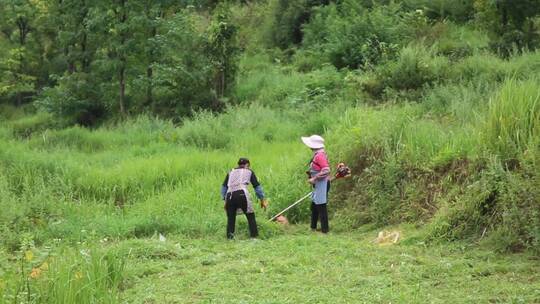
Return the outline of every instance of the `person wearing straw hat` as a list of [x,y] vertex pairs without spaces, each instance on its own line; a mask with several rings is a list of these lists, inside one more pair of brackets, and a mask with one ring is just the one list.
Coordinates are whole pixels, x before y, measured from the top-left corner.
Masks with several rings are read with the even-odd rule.
[[234,239],[236,215],[243,212],[246,216],[248,223],[249,230],[251,238],[256,238],[258,233],[254,210],[247,186],[250,184],[254,187],[256,194],[260,201],[261,208],[266,209],[268,205],[264,192],[255,174],[250,168],[250,161],[246,158],[240,158],[238,162],[238,166],[230,171],[226,176],[221,189],[221,194],[224,201],[224,206],[227,216],[227,239]]
[[301,137],[303,143],[313,151],[313,156],[309,163],[309,170],[307,171],[309,183],[313,185],[311,212],[311,229],[316,231],[318,221],[320,220],[322,233],[328,233],[329,229],[327,205],[327,196],[329,189],[329,181],[330,169],[328,159],[325,151],[324,140],[320,135],[313,135],[308,137]]

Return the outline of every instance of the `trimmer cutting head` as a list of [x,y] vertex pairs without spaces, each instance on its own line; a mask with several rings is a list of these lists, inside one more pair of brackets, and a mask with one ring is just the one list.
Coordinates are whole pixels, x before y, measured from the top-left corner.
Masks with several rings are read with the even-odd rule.
[[350,168],[343,163],[339,163],[337,166],[337,171],[335,175],[335,179],[344,178],[348,177],[351,175],[351,171]]

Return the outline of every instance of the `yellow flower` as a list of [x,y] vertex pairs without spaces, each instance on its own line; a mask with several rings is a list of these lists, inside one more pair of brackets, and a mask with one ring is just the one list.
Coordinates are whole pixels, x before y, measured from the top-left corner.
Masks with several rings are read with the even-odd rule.
[[75,278],[79,280],[80,279],[82,279],[83,275],[81,271],[77,271],[76,273],[75,271]]
[[32,279],[36,279],[41,275],[42,271],[42,269],[38,267],[39,268],[33,268],[30,274],[30,276]]
[[27,262],[31,262],[34,256],[33,252],[31,250],[27,250],[25,253],[25,258]]
[[40,269],[44,271],[48,270],[49,267],[47,262],[44,262],[40,267]]

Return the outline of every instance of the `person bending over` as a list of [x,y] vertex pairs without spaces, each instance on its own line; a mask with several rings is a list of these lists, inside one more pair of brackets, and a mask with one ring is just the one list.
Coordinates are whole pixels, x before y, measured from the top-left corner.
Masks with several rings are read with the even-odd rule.
[[251,239],[257,237],[258,233],[253,206],[247,186],[251,183],[254,188],[257,196],[260,201],[260,206],[265,209],[268,205],[264,192],[255,174],[250,168],[250,161],[246,158],[240,158],[238,162],[238,166],[230,171],[225,178],[221,190],[222,199],[224,200],[224,206],[227,216],[227,225],[226,234],[228,239],[234,239],[236,214],[242,212],[246,215]]

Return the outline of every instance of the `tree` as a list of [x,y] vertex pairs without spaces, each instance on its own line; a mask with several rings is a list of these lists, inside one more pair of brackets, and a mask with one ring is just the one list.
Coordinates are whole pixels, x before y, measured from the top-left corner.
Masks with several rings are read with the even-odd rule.
[[137,24],[140,26],[138,31],[139,35],[137,39],[140,43],[141,48],[139,56],[144,66],[145,74],[142,78],[144,79],[145,97],[142,103],[144,108],[149,108],[153,111],[155,110],[154,97],[154,67],[162,53],[162,48],[158,43],[156,38],[160,32],[164,22],[166,14],[172,10],[175,6],[175,2],[170,0],[144,0],[142,3],[142,9],[139,15]]
[[155,36],[155,43],[160,46],[160,55],[157,62],[153,65],[154,69],[154,113],[177,120],[181,117],[192,114],[195,110],[207,109],[218,110],[219,106],[213,88],[213,78],[214,72],[213,65],[208,55],[205,51],[207,46],[207,40],[197,31],[192,13],[188,10],[181,10],[167,19],[163,26],[163,33]]
[[16,105],[21,105],[25,95],[32,95],[35,91],[35,83],[36,77],[31,72],[31,68],[35,61],[35,56],[32,56],[31,47],[29,40],[31,32],[37,31],[36,22],[40,13],[40,8],[43,8],[44,3],[37,1],[33,2],[26,0],[7,0],[0,3],[0,8],[3,12],[3,17],[0,22],[0,28],[2,33],[12,47],[10,51],[7,52],[7,56],[0,61],[0,73],[2,77],[0,80],[0,93],[9,97],[15,97]]
[[93,71],[92,67],[95,62],[97,53],[103,43],[105,35],[103,17],[98,2],[83,0],[57,0],[49,4],[47,26],[45,31],[55,43],[51,46],[53,55],[49,59],[49,76],[51,80],[43,89],[36,101],[37,105],[62,118],[81,125],[89,126],[104,118],[108,109],[102,89],[102,83],[110,80],[100,75],[98,70]]
[[[129,92],[127,90],[129,61],[135,52],[137,43],[134,34],[137,28],[135,17],[140,9],[140,2],[121,0],[107,1],[103,0],[96,3],[91,13],[91,23],[94,30],[94,42],[97,46],[95,63],[97,68],[96,75],[101,81],[101,89],[103,92],[103,96],[111,102],[116,99],[116,105],[109,107],[124,117],[127,115],[128,104],[127,106]],[[113,86],[117,87],[113,91]]]
[[508,55],[516,46],[518,50],[526,49],[533,49],[539,45],[538,26],[534,19],[540,16],[540,1],[536,0],[475,0],[474,4],[477,14],[477,20],[489,31],[494,35],[492,46],[503,53],[503,55]]
[[236,73],[239,49],[236,37],[238,31],[237,26],[233,24],[230,15],[230,10],[226,3],[220,5],[215,9],[211,23],[208,30],[208,35],[207,52],[214,66],[215,71],[214,76],[215,89],[217,96],[222,98],[229,87],[234,81]]
[[26,56],[24,47],[20,47],[9,50],[6,57],[0,60],[0,73],[1,77],[0,86],[0,95],[4,95],[8,97],[15,97],[19,107],[22,103],[23,94],[34,92],[34,85],[36,77],[25,73],[24,68],[25,65],[24,60]]
[[[217,5],[209,26],[200,11],[201,7],[185,9],[188,4],[200,4],[194,0],[30,0],[1,0],[0,7],[4,17],[0,19],[0,95],[21,104],[25,98],[36,101],[37,105],[69,121],[83,125],[92,125],[108,117],[122,116],[149,110],[162,116],[175,117],[189,115],[194,111],[202,109],[219,110],[223,104],[218,97],[224,97],[234,81],[238,59],[238,49],[236,39],[237,28],[230,20],[230,13],[225,5]],[[215,5],[218,1],[205,2],[204,10]]]
[[319,6],[327,5],[331,2],[328,0],[274,0],[273,18],[274,22],[271,32],[271,37],[274,45],[283,49],[286,49],[294,45],[299,45],[303,39],[303,33],[302,28],[304,24],[308,23],[311,17],[313,8]]

